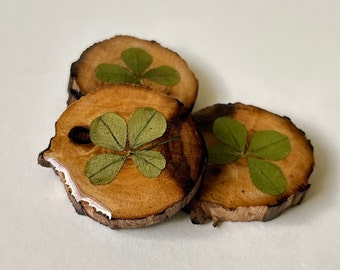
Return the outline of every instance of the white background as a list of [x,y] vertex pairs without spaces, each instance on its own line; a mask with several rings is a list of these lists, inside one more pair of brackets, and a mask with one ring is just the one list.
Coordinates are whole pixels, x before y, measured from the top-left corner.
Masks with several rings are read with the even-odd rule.
[[[1,214],[0,221],[0,269],[242,269],[340,269],[340,186],[339,160],[340,42],[340,1],[293,0],[195,1],[178,0],[158,1],[147,0],[73,1],[2,0],[0,4],[0,83],[1,87],[0,110],[0,170],[1,174],[0,197]],[[37,154],[46,147],[54,133],[54,123],[66,107],[67,87],[70,66],[89,45],[118,34],[124,34],[155,40],[177,52],[186,60],[199,79],[200,91],[195,110],[217,103],[242,102],[255,105],[291,118],[297,126],[304,130],[314,145],[316,165],[310,180],[312,187],[303,203],[270,222],[236,223],[224,223],[214,229],[211,224],[192,225],[187,215],[182,212],[164,223],[141,229],[113,231],[75,212],[64,191],[62,184],[52,170],[37,165]]]

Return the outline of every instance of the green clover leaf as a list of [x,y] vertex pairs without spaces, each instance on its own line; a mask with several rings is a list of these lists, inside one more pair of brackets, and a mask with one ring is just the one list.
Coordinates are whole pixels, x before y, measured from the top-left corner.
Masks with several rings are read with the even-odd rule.
[[128,124],[128,131],[129,145],[131,149],[135,149],[152,141],[163,136],[166,129],[167,125],[166,121],[163,115],[152,108],[145,107],[143,108],[137,109],[131,117]]
[[234,119],[230,117],[220,117],[215,120],[213,124],[213,132],[218,139],[222,142],[227,145],[236,152],[243,153],[246,144],[247,134],[247,130],[244,125]]
[[118,83],[143,84],[143,79],[146,79],[168,87],[173,86],[179,83],[180,79],[180,75],[177,70],[171,67],[167,66],[162,66],[147,70],[152,65],[153,59],[151,55],[146,51],[142,49],[138,48],[128,48],[121,53],[121,57],[126,67],[124,67],[114,64],[106,63],[102,63],[97,66],[95,70],[95,75],[98,80],[104,83],[110,83],[114,84]]
[[166,161],[163,155],[160,153],[156,151],[148,150],[143,150],[132,153],[131,156],[132,159],[135,163],[137,168],[141,173],[143,175],[150,178],[157,177],[165,167],[166,165]]
[[230,163],[240,158],[241,156],[240,152],[235,151],[235,150],[228,145],[221,143],[217,143],[213,145],[208,147],[208,152],[209,160],[217,164],[225,164]]
[[255,158],[248,158],[249,169],[250,177],[253,183],[258,189],[267,194],[272,195],[279,195],[285,191],[286,187],[286,180],[280,168],[276,165],[270,162]]
[[180,80],[180,76],[178,72],[173,68],[168,66],[162,66],[160,67],[148,70],[143,76],[143,78],[147,79],[165,86],[173,86],[177,84]]
[[106,63],[102,63],[97,66],[95,70],[95,74],[98,80],[99,80],[104,83],[116,84],[120,83],[141,84],[140,80],[136,75],[132,73],[126,68],[118,65]]
[[117,155],[107,154],[102,154],[97,156],[96,156],[89,160],[85,168],[85,175],[89,178],[91,183],[95,185],[101,185],[110,183],[118,174],[124,164],[126,157]]
[[112,112],[108,112],[100,116],[93,120],[90,126],[90,138],[93,143],[99,146],[113,150],[118,151],[123,151],[125,150],[127,135],[127,126],[125,121],[122,117],[117,114]]
[[149,68],[153,60],[151,55],[144,50],[139,48],[129,48],[121,53],[121,57],[126,65],[132,70],[134,74],[135,74],[139,77],[141,77],[144,72]]
[[253,136],[250,142],[248,153],[249,155],[253,155],[262,158],[270,160],[280,160],[286,157],[289,153],[291,149],[290,141],[288,137],[278,132],[274,131],[257,131]]
[[163,136],[167,127],[166,119],[160,112],[148,107],[144,107],[136,110],[132,115],[128,123],[118,114],[111,112],[105,113],[93,120],[90,126],[90,138],[93,143],[98,146],[115,151],[113,154],[109,153],[101,154],[90,159],[85,166],[84,172],[92,184],[97,185],[107,184],[113,181],[122,168],[127,158],[131,157],[137,168],[141,174],[147,177],[157,177],[166,166],[166,160],[160,152],[150,150],[154,148],[178,138],[177,136],[148,146],[143,148],[140,148]]

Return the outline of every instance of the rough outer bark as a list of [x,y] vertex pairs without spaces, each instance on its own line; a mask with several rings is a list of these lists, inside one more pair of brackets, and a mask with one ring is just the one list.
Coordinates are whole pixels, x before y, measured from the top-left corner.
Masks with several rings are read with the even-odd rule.
[[215,227],[221,221],[268,221],[280,215],[284,210],[301,202],[310,186],[308,179],[313,170],[314,165],[313,148],[310,142],[302,131],[295,126],[289,118],[277,115],[253,106],[238,103],[234,104],[217,104],[213,106],[205,108],[194,114],[194,118],[197,119],[198,125],[205,139],[207,146],[214,144],[217,140],[212,131],[212,125],[215,119],[222,116],[230,116],[245,125],[248,131],[248,142],[253,133],[260,130],[274,130],[283,133],[289,137],[291,144],[291,153],[283,160],[275,162],[282,170],[287,180],[287,187],[285,192],[278,196],[272,196],[265,194],[260,191],[253,185],[249,176],[247,161],[242,159],[232,163],[224,165],[209,165],[204,174],[202,186],[192,201],[189,206],[190,216],[193,223],[198,224],[204,223],[207,219],[212,219]]
[[[151,225],[169,218],[189,203],[199,186],[205,165],[206,157],[206,151],[204,141],[187,109],[176,100],[165,95],[145,88],[131,85],[112,85],[93,91],[68,107],[56,123],[56,135],[52,139],[48,148],[40,153],[38,160],[41,165],[52,167],[60,177],[65,186],[68,195],[78,213],[87,215],[95,220],[112,228],[133,228]],[[109,185],[93,186],[83,172],[85,165],[90,158],[106,150],[91,144],[79,144],[71,141],[68,135],[71,129],[76,126],[88,127],[93,119],[102,114],[109,111],[118,113],[128,121],[132,113],[139,107],[151,107],[162,113],[167,121],[167,131],[161,139],[166,137],[171,138],[180,134],[178,139],[154,148],[165,156],[167,162],[166,167],[157,178],[147,178],[141,175],[129,158],[116,178]],[[88,197],[101,206],[99,208],[89,202]],[[67,181],[67,173],[71,177],[73,184]],[[110,215],[104,214],[101,207],[109,211]],[[63,165],[63,170],[55,164]]]
[[76,100],[94,90],[98,87],[105,84],[96,79],[94,70],[100,63],[106,63],[117,64],[125,67],[125,65],[121,58],[121,52],[129,48],[136,47],[146,50],[154,58],[150,68],[154,68],[166,65],[176,69],[179,73],[181,78],[180,82],[176,86],[168,87],[146,80],[145,79],[144,84],[154,90],[162,92],[177,99],[181,102],[188,108],[192,108],[197,98],[198,86],[198,82],[194,74],[190,69],[185,61],[176,53],[162,46],[158,42],[145,40],[129,36],[123,36],[119,35],[95,44],[85,50],[77,61],[72,64],[68,90],[69,94],[68,105]]

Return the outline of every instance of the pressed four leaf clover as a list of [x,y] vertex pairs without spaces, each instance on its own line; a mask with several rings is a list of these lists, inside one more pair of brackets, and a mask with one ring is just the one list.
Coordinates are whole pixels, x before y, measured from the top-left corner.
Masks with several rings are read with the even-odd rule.
[[113,150],[113,153],[100,154],[90,159],[85,167],[85,175],[89,178],[91,183],[95,185],[107,184],[114,180],[123,166],[129,156],[134,162],[141,174],[147,177],[157,177],[166,166],[166,161],[163,155],[159,152],[151,150],[157,146],[168,142],[177,138],[177,137],[146,147],[142,147],[163,136],[166,130],[167,126],[166,120],[162,114],[152,108],[144,107],[136,110],[131,117],[128,123],[119,115],[113,112],[108,112],[94,119],[90,126],[90,135],[91,141],[96,145],[108,149]]
[[247,140],[248,132],[245,126],[231,117],[218,117],[213,124],[213,133],[219,140],[219,142],[209,147],[208,146],[209,160],[217,164],[227,164],[242,158],[246,158],[248,162],[249,172],[250,177],[254,185],[263,192],[270,195],[278,195],[284,192],[286,188],[286,180],[279,166],[271,162],[284,159],[290,153],[291,147],[290,142],[288,137],[278,132],[270,130],[259,131],[255,132],[251,139],[247,148]]
[[149,69],[153,61],[152,57],[149,53],[142,49],[138,48],[130,48],[125,50],[121,53],[121,57],[126,67],[114,64],[108,63],[103,63],[98,65],[95,70],[95,74],[97,79],[105,83],[120,83],[143,84],[143,78],[168,87],[176,85],[180,80],[180,76],[178,72],[174,68],[167,66],[162,66],[155,68]]

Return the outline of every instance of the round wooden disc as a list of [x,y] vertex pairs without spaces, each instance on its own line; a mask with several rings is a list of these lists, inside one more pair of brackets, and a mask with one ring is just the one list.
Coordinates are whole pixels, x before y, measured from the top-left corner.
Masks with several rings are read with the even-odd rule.
[[234,162],[223,165],[218,165],[214,164],[207,167],[201,188],[190,205],[191,209],[191,218],[194,223],[201,223],[210,218],[213,219],[215,225],[220,221],[236,221],[269,220],[277,216],[284,210],[290,206],[298,204],[302,199],[305,192],[309,187],[308,179],[313,170],[314,163],[313,150],[311,143],[306,138],[305,134],[293,124],[289,118],[280,116],[259,108],[252,106],[238,103],[234,104],[218,104],[201,110],[194,115],[198,122],[208,147],[216,143],[218,140],[212,132],[212,125],[217,117],[228,116],[234,118],[245,126],[248,131],[248,144],[251,137],[256,131],[267,130],[277,131],[289,137],[291,145],[291,151],[285,159],[273,162],[280,167],[287,181],[287,186],[285,192],[277,196],[272,196],[264,193],[259,190],[253,185],[249,175],[248,163],[246,159],[240,159]]
[[173,86],[169,87],[155,83],[149,80],[144,80],[144,84],[154,90],[162,92],[177,99],[181,102],[188,108],[192,108],[196,100],[198,88],[198,84],[197,79],[184,60],[176,53],[162,46],[158,42],[145,40],[129,36],[117,36],[94,44],[83,52],[78,60],[72,64],[69,86],[69,93],[70,95],[68,103],[70,104],[81,96],[85,95],[94,90],[98,87],[105,84],[96,78],[95,73],[95,69],[99,64],[106,63],[114,64],[126,67],[121,57],[121,53],[128,48],[139,48],[145,50],[152,56],[153,60],[149,69],[155,68],[166,65],[176,69],[180,75],[180,79],[179,83]]
[[[52,166],[62,178],[72,201],[77,211],[88,215],[96,220],[113,228],[131,228],[149,225],[166,219],[174,214],[187,204],[195,193],[199,185],[206,158],[205,144],[201,136],[197,131],[193,119],[184,107],[175,99],[163,94],[141,87],[129,85],[112,85],[93,91],[68,107],[56,123],[56,135],[51,141],[49,148],[41,154],[41,162]],[[104,152],[103,148],[96,146],[92,143],[80,144],[73,141],[69,138],[70,131],[75,127],[88,128],[92,120],[106,112],[114,112],[119,114],[128,122],[133,112],[142,107],[151,107],[163,114],[167,122],[167,131],[161,139],[181,136],[175,140],[152,149],[162,153],[167,162],[166,167],[157,178],[146,178],[139,172],[131,159],[127,159],[123,167],[117,176],[111,183],[104,185],[92,185],[84,173],[85,166],[90,158]]]

